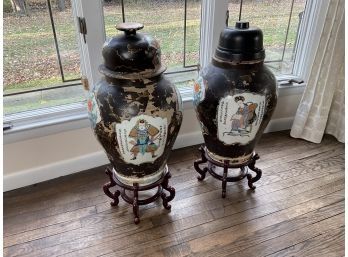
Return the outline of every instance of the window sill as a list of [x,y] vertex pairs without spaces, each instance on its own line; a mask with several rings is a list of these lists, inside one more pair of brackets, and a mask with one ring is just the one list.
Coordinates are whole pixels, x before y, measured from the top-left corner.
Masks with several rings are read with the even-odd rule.
[[[14,143],[35,138],[77,129],[86,128],[90,126],[85,103],[81,102],[81,103],[72,104],[58,107],[48,108],[38,111],[39,110],[25,112],[17,114],[11,115],[4,120],[4,122],[12,121],[13,127],[10,129],[3,132],[4,144]],[[189,109],[193,108],[192,103],[192,98],[183,96],[183,101],[184,109]]]
[[[90,126],[87,115],[86,107],[84,102],[56,107],[48,108],[11,115],[5,118],[4,122],[10,121],[14,125],[11,129],[4,131],[4,144],[8,144],[41,137],[77,129],[86,128]],[[284,84],[280,83],[279,88],[279,97],[302,94],[306,84]],[[181,90],[183,102],[184,110],[193,109],[191,93],[191,89],[187,88]]]

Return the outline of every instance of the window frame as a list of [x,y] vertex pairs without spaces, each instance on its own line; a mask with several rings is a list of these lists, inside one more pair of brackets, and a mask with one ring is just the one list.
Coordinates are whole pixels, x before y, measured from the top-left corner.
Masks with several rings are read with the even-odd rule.
[[[4,142],[5,144],[48,135],[75,129],[84,128],[89,126],[85,104],[84,102],[77,103],[44,108],[7,115],[4,118],[4,124],[9,123],[12,129],[4,130]],[[87,77],[90,85],[93,85],[101,79],[101,75],[98,71],[98,66],[103,61],[100,51],[105,41],[105,31],[102,0],[72,0],[72,9],[75,22],[76,31],[78,31],[78,21],[77,17],[86,17],[87,33],[85,42],[82,34],[78,33],[78,45],[80,53],[81,65],[81,73]],[[307,0],[307,4],[303,20],[300,27],[300,34],[305,36],[300,36],[294,66],[294,75],[278,76],[280,94],[290,95],[291,94],[301,94],[306,83],[289,85],[289,79],[307,79],[309,75],[309,65],[314,61],[314,53],[318,43],[323,24],[319,19],[319,15],[325,12],[328,6],[324,0]],[[209,63],[217,45],[220,33],[226,22],[226,16],[220,13],[227,13],[229,0],[202,0],[200,44],[200,66],[203,67]],[[181,91],[184,103],[184,109],[192,109],[192,98],[190,90],[186,89]],[[305,51],[303,47],[311,45],[310,51]],[[95,15],[98,11],[101,15]],[[308,27],[303,25],[308,23]]]

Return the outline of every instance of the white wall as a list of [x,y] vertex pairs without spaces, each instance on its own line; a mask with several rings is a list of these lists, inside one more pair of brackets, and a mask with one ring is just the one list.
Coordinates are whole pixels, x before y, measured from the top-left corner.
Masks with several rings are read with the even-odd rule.
[[[46,180],[102,165],[108,163],[105,155],[92,134],[89,128],[84,128],[86,121],[76,127],[76,122],[69,127],[81,128],[57,133],[65,124],[54,125],[50,127],[22,132],[17,135],[4,135],[4,142],[8,142],[4,146],[4,187],[5,191]],[[301,30],[305,37],[300,37],[298,48],[303,50],[297,54],[294,67],[295,74],[307,81],[317,47],[324,22],[320,17],[324,17],[329,5],[329,1],[309,1]],[[304,86],[292,88],[281,88],[277,108],[266,131],[273,131],[290,129],[293,120],[304,89]],[[175,145],[176,148],[201,143],[202,139],[197,121],[192,108],[186,108],[184,114],[184,121]],[[205,6],[209,7],[205,10],[210,17],[211,7],[215,7],[215,14],[223,13],[226,8],[228,1],[212,1],[206,0]],[[220,31],[219,19],[215,19],[215,26],[209,23],[205,26],[202,34],[212,35],[211,29]],[[209,36],[201,49],[215,49],[214,43],[209,42]],[[98,1],[79,1],[88,5],[94,4]],[[211,57],[209,55],[205,57],[209,61]],[[84,8],[88,10],[95,10],[92,8]],[[17,143],[12,139],[17,137]],[[40,133],[45,136],[38,137]],[[105,42],[101,38],[99,42]]]
[[[10,143],[4,145],[4,191],[10,190],[76,172],[106,164],[107,159],[102,149],[94,137],[89,127],[63,132],[16,142]],[[286,88],[281,90],[276,110],[266,131],[272,131],[288,129],[290,128],[302,95],[303,87],[292,89]],[[178,137],[174,147],[178,148],[201,143],[203,141],[198,123],[193,109],[188,102],[184,112],[184,120]]]

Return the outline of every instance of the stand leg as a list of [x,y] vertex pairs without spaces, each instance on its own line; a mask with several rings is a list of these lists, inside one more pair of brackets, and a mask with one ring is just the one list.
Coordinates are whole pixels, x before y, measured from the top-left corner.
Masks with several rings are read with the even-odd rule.
[[134,221],[135,224],[139,224],[140,220],[139,217],[139,213],[138,196],[138,188],[139,184],[137,183],[135,183],[133,184],[134,188],[134,192],[133,205]]
[[110,188],[114,186],[116,186],[116,184],[112,176],[112,172],[110,168],[108,166],[105,171],[105,173],[109,176],[110,182],[104,184],[103,189],[104,193],[114,201],[109,204],[112,206],[117,206],[119,202],[120,191],[118,190],[116,190],[114,194],[110,191]]
[[229,161],[224,161],[224,168],[223,172],[222,185],[222,198],[225,198],[226,196],[226,191],[227,179],[228,167]]
[[249,169],[255,172],[256,174],[255,178],[254,176],[253,178],[251,174],[247,174],[248,184],[249,188],[253,190],[256,188],[253,184],[253,183],[257,181],[261,178],[262,174],[262,170],[256,167],[255,166],[256,160],[258,160],[260,158],[258,154],[255,154],[252,158],[252,162],[248,165]]
[[169,180],[171,177],[171,175],[169,171],[168,171],[161,185],[163,189],[167,190],[170,194],[169,196],[165,196],[167,195],[163,192],[162,191],[161,197],[163,201],[163,205],[165,209],[170,210],[171,208],[171,204],[170,206],[169,202],[174,199],[175,195],[175,189],[172,187],[167,184],[169,184]]
[[208,170],[209,169],[205,168],[203,170],[198,166],[201,164],[207,162],[207,158],[206,160],[204,149],[201,147],[200,146],[199,150],[201,153],[201,159],[194,161],[194,167],[196,171],[200,174],[197,178],[199,181],[203,181],[205,177]]

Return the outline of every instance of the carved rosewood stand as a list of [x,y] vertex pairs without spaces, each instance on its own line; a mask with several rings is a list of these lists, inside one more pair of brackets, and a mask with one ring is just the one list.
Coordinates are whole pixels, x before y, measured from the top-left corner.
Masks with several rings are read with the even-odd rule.
[[[108,196],[114,201],[110,203],[113,206],[117,206],[119,202],[119,195],[126,202],[133,205],[134,223],[137,224],[140,222],[139,215],[139,205],[145,205],[156,201],[160,196],[163,201],[163,205],[165,209],[170,210],[172,206],[168,203],[175,197],[175,189],[168,185],[171,175],[166,165],[165,171],[162,177],[157,181],[151,184],[145,186],[141,186],[140,187],[138,183],[134,183],[133,186],[127,185],[118,180],[115,176],[113,176],[112,168],[107,167],[105,171],[109,177],[110,181],[103,186],[104,193]],[[156,193],[152,196],[148,198],[144,199],[139,199],[139,191],[145,191],[150,190],[157,187],[158,188]],[[117,185],[118,187],[114,193],[110,192],[110,188]],[[133,197],[126,194],[126,190],[133,192]],[[163,189],[167,190],[170,194],[167,196]]]
[[[262,174],[262,170],[255,167],[256,160],[260,158],[258,154],[254,153],[250,160],[242,165],[230,164],[230,160],[225,160],[223,164],[214,160],[207,155],[206,147],[200,147],[199,150],[201,153],[201,159],[195,161],[194,166],[195,170],[201,175],[197,177],[199,181],[203,181],[208,171],[214,178],[222,181],[222,197],[225,198],[226,194],[226,186],[227,182],[234,182],[239,181],[247,177],[248,183],[249,188],[254,190],[256,187],[252,184],[257,181],[261,178]],[[241,174],[238,176],[228,176],[228,169],[235,168],[241,169]],[[222,176],[216,173],[214,170],[217,166],[223,168],[223,174]],[[248,168],[256,173],[256,176],[254,177],[248,172]],[[208,166],[201,169],[199,165],[204,163],[208,163]]]

